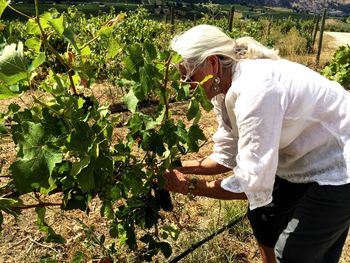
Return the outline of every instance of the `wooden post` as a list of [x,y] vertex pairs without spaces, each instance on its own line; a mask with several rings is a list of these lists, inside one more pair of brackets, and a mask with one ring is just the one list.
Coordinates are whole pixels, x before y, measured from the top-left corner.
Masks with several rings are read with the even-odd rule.
[[170,22],[173,27],[174,25],[174,9],[175,8],[171,7],[170,12]]
[[327,9],[325,8],[323,11],[323,13],[321,25],[319,37],[318,49],[317,52],[316,61],[316,65],[320,64],[319,63],[321,51],[322,48],[323,34],[325,23],[325,21],[327,13]]
[[316,16],[314,26],[312,37],[312,47],[314,46],[316,38],[319,25],[320,17],[318,16]]
[[235,7],[233,6],[231,6],[231,9],[229,13],[228,20],[228,31],[231,32],[232,32],[233,22],[234,15],[235,9]]
[[194,16],[193,21],[194,26],[196,26],[197,22],[197,15],[195,12]]

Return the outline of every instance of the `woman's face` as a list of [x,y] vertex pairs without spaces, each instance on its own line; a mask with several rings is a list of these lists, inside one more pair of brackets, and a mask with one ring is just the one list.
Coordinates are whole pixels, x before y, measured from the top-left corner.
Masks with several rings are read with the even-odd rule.
[[[191,76],[187,77],[187,82],[190,82],[190,84],[192,88],[196,88],[198,85],[198,83],[203,81],[208,75],[215,76],[217,73],[216,66],[214,65],[217,65],[217,60],[215,61],[216,56],[212,56],[207,58],[205,62],[199,67],[195,69]],[[205,82],[201,84],[204,89],[208,99],[210,100],[219,93],[213,91],[213,80],[214,79],[210,78]],[[186,76],[186,70],[184,66],[180,65],[179,69],[182,76]]]

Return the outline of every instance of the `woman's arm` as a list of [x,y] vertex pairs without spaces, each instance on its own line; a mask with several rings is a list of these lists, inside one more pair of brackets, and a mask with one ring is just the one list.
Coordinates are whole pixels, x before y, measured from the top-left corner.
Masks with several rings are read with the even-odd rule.
[[214,175],[224,173],[230,171],[231,169],[224,166],[216,162],[208,157],[207,157],[200,160],[194,160],[186,161],[182,162],[182,167],[177,168],[177,170],[184,174],[189,174],[208,175]]
[[[220,185],[221,183],[221,179],[212,181],[200,180],[196,180],[192,193],[196,196],[202,196],[219,199],[226,200],[236,200],[238,199],[243,200],[248,199],[244,193],[236,193],[224,190]],[[164,188],[170,191],[180,193],[185,195],[189,193],[189,187],[191,183],[191,180],[178,170],[170,170],[165,173],[164,176],[166,180]]]

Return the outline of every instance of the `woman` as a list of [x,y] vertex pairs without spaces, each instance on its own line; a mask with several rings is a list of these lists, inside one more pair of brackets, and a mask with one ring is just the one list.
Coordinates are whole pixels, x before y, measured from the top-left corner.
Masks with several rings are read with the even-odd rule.
[[[280,59],[276,51],[267,48],[250,38],[231,39],[216,27],[205,25],[199,25],[174,38],[170,47],[180,54],[183,60],[179,67],[182,76],[194,85],[209,75],[214,76],[203,84],[207,97],[212,100],[219,124],[218,129],[213,138],[214,144],[213,154],[203,160],[184,162],[182,168],[169,171],[165,174],[167,189],[178,193],[224,199],[248,199],[249,205],[248,217],[250,221],[262,255],[263,262],[338,262],[350,222],[350,94],[335,82],[330,81],[308,68],[286,60]],[[200,180],[192,181],[185,174],[197,174],[210,175],[219,174],[230,170],[234,173],[225,179],[213,181]]]

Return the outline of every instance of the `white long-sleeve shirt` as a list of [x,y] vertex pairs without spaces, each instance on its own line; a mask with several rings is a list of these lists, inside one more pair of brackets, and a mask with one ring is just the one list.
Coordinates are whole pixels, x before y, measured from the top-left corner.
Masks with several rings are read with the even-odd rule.
[[219,125],[217,131],[213,137],[214,145],[214,150],[210,158],[223,165],[233,169],[233,175],[223,180],[221,185],[223,189],[234,192],[244,192],[247,196],[251,209],[266,205],[272,201],[272,192],[276,173],[282,178],[295,183],[303,183],[316,182],[321,185],[342,185],[350,182],[350,93],[343,89],[338,83],[330,81],[319,74],[302,65],[285,60],[256,59],[240,61],[236,66],[231,86],[226,95],[217,97],[214,103]]

